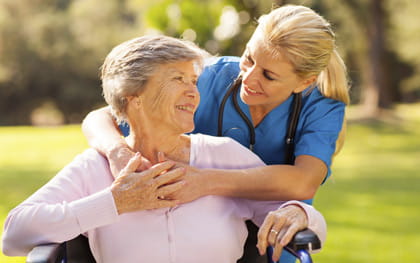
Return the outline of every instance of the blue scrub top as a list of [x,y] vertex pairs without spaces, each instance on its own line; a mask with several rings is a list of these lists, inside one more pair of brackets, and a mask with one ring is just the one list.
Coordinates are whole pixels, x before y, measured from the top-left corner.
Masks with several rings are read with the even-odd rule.
[[[328,166],[328,172],[326,179],[330,174],[331,159],[335,149],[335,143],[342,126],[344,116],[345,104],[339,101],[327,98],[321,95],[317,88],[308,89],[303,92],[302,101],[302,108],[295,136],[295,156],[304,155],[310,155],[320,159]],[[192,133],[202,133],[217,136],[218,115],[221,102],[226,92],[239,73],[239,57],[221,57],[206,66],[198,81],[198,87],[201,98],[200,104],[195,115],[195,129]],[[284,164],[286,149],[285,141],[289,120],[289,116],[292,109],[293,95],[283,103],[271,111],[255,129],[256,137],[254,152],[267,164]],[[233,105],[231,97],[225,105],[222,134],[236,140],[246,147],[250,145],[249,128],[237,112]],[[251,120],[249,108],[240,98],[238,93],[238,104],[247,117]]]

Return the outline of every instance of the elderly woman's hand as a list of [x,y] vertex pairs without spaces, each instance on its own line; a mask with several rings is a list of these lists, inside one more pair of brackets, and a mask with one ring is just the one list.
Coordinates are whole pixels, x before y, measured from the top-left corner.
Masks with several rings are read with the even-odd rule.
[[[109,162],[110,168],[115,179],[120,175],[122,170],[126,167],[130,159],[134,157],[135,153],[125,144],[118,143],[114,145],[111,149],[107,151],[106,156]],[[149,160],[141,156],[141,161],[135,171],[140,172],[148,169],[152,166]]]
[[166,199],[165,197],[177,191],[183,186],[184,182],[181,180],[185,173],[185,168],[174,168],[175,163],[171,161],[162,162],[155,165],[149,169],[139,173],[135,172],[141,161],[141,155],[136,153],[119,175],[111,186],[111,190],[119,214],[135,211],[168,207],[172,207],[178,205],[179,201],[171,199]]
[[283,247],[287,245],[298,231],[305,229],[308,225],[308,220],[304,209],[297,205],[288,205],[268,214],[260,228],[258,234],[258,242],[257,246],[260,254],[264,254],[268,246],[270,245],[274,248],[272,261],[277,261],[280,257]]

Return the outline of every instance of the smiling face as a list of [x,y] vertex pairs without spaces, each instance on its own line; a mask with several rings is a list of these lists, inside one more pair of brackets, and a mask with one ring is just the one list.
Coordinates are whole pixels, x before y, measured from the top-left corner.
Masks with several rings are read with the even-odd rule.
[[158,66],[147,82],[144,90],[140,95],[141,103],[140,103],[144,118],[142,121],[144,126],[155,127],[177,133],[185,133],[194,130],[194,123],[193,118],[200,99],[196,84],[198,76],[198,70],[195,61],[188,61],[186,62],[178,62],[165,64]]
[[278,51],[274,57],[270,48],[266,43],[261,33],[257,30],[248,43],[245,51],[240,60],[240,68],[243,79],[240,94],[242,100],[251,107],[257,107],[262,108],[267,113],[283,102],[294,92],[302,92],[311,82],[300,79],[294,71],[292,64]]

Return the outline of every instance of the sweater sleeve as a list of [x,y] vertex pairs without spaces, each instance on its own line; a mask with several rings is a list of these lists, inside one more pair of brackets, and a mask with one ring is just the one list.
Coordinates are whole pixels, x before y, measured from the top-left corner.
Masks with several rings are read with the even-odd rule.
[[117,221],[118,215],[110,188],[111,180],[107,178],[109,174],[106,164],[97,153],[92,150],[88,150],[77,158],[63,169],[51,180],[26,200],[10,212],[5,223],[3,237],[3,253],[10,256],[24,256],[36,245],[48,243],[57,243],[69,240],[91,229],[110,224]]
[[[305,212],[308,218],[308,228],[315,232],[317,235],[321,242],[321,248],[322,248],[325,242],[327,233],[327,225],[325,219],[322,214],[318,211],[312,206],[302,202],[298,201],[289,201],[285,203],[280,207],[284,207],[290,205],[296,205],[301,207]],[[311,252],[313,253],[317,253],[321,250],[315,250]]]

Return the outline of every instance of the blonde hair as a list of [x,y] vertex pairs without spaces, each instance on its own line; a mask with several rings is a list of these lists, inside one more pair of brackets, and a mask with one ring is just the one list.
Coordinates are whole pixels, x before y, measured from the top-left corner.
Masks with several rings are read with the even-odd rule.
[[[260,18],[257,30],[261,30],[267,43],[271,49],[274,55],[281,53],[287,58],[294,68],[296,74],[303,79],[313,76],[317,76],[315,84],[323,96],[344,102],[346,104],[350,104],[349,91],[349,85],[346,67],[342,59],[336,50],[335,39],[335,35],[331,28],[331,25],[325,19],[308,7],[292,5],[286,5],[275,9]],[[336,154],[340,150],[344,141],[345,131],[345,122],[336,143]]]
[[279,53],[285,56],[293,66],[297,75],[303,79],[312,76],[317,76],[316,84],[321,93],[326,97],[341,101],[347,104],[350,102],[348,91],[349,88],[346,68],[344,63],[336,49],[335,42],[335,35],[327,21],[308,7],[291,5],[286,5],[273,10],[268,14],[262,16],[259,20],[259,25],[257,30],[262,30],[264,36],[267,43],[272,49],[274,54]]
[[116,117],[118,122],[123,122],[126,118],[127,97],[140,95],[150,77],[159,65],[182,61],[196,61],[202,69],[203,64],[203,60],[208,54],[191,42],[161,35],[159,36],[143,36],[129,40],[115,47],[107,56],[101,68],[101,76],[103,91],[103,95],[106,101],[111,106],[112,114]]

